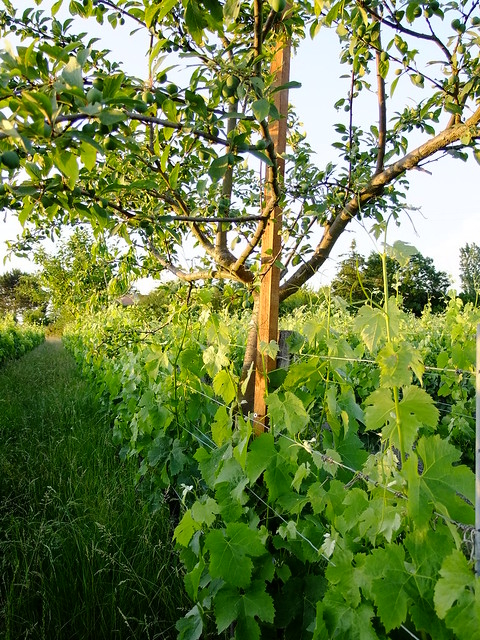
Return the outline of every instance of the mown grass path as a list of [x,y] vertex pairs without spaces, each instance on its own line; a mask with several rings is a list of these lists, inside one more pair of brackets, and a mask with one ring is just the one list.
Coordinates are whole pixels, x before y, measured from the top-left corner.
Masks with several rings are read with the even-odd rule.
[[9,363],[0,369],[0,638],[7,640],[26,638],[56,639],[119,638],[176,638],[175,622],[183,613],[185,598],[175,556],[172,550],[169,518],[166,510],[148,514],[134,487],[136,464],[133,460],[121,463],[111,442],[111,430],[105,412],[77,371],[73,360],[58,339],[51,339],[18,361]]

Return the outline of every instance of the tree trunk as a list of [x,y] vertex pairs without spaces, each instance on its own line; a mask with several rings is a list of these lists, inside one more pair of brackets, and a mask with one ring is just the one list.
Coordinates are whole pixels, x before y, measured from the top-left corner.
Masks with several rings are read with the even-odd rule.
[[257,345],[258,322],[259,299],[258,294],[254,294],[254,303],[247,336],[246,349],[240,379],[238,394],[238,399],[242,406],[242,411],[245,416],[253,411],[254,403],[255,381],[255,373],[254,366],[256,361]]

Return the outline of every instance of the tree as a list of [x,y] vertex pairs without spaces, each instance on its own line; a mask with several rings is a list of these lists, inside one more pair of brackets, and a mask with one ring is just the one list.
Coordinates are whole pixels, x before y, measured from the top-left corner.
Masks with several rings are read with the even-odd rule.
[[[408,0],[401,9],[383,0],[335,0],[331,3],[252,0],[153,0],[147,4],[138,0],[74,0],[67,5],[69,14],[120,27],[125,23],[148,34],[148,74],[143,78],[127,75],[88,34],[88,22],[81,36],[73,33],[77,26],[63,10],[61,0],[54,3],[51,15],[33,6],[18,14],[9,0],[5,0],[0,19],[2,35],[16,33],[22,44],[2,51],[0,92],[2,172],[5,181],[0,195],[0,208],[14,210],[25,227],[25,244],[70,222],[87,221],[96,232],[113,234],[130,242],[127,258],[146,269],[167,269],[185,281],[228,278],[244,284],[258,301],[258,283],[281,271],[280,301],[297,291],[325,262],[338,238],[354,218],[378,219],[401,212],[408,171],[448,153],[466,160],[468,148],[478,154],[480,108],[475,102],[479,94],[477,15],[478,0],[445,3]],[[286,92],[295,88],[294,79],[281,88],[292,42],[295,47],[310,34],[320,40],[323,28],[336,30],[350,85],[335,105],[345,114],[333,132],[326,131],[340,157],[321,168],[314,164],[312,151],[292,109],[286,114]],[[418,90],[417,103],[397,104],[389,118],[387,104],[399,84],[410,81]],[[254,310],[244,372],[255,358],[257,304]],[[372,121],[364,124],[356,116],[358,100],[371,100]],[[282,239],[279,249],[259,251],[264,233],[272,229],[271,240]],[[173,52],[185,68],[178,74],[166,66],[165,56]],[[196,257],[186,267],[179,249],[188,241]],[[288,123],[288,144],[283,154],[284,140],[274,132],[281,123]]]
[[466,299],[473,302],[477,302],[480,289],[480,248],[475,243],[467,244],[460,248],[460,277],[462,290]]
[[18,269],[14,269],[4,274],[0,275],[0,314],[5,315],[10,314],[16,316],[21,315],[25,320],[37,323],[44,323],[46,319],[46,313],[48,302],[48,295],[42,288],[38,275],[25,273]]
[[76,229],[70,237],[60,242],[58,249],[54,255],[50,255],[45,249],[39,249],[35,255],[35,260],[41,268],[39,276],[43,285],[49,293],[53,316],[67,320],[88,308],[93,309],[106,303],[113,298],[125,292],[127,285],[120,282],[116,275],[116,264],[114,256],[109,250],[105,242],[99,241],[95,242],[87,231],[83,229]]
[[[419,253],[415,253],[401,262],[388,255],[386,257],[386,267],[389,296],[401,295],[403,307],[417,315],[421,315],[428,303],[434,313],[443,310],[445,306],[446,293],[450,285],[449,279],[446,273],[435,269],[432,259]],[[354,254],[347,257],[342,264],[339,272],[332,283],[332,290],[337,294],[354,303],[364,303],[367,297],[378,304],[383,303],[384,293],[384,284],[382,258],[380,254],[372,252],[366,260],[362,257],[358,258]],[[347,292],[348,296],[342,296],[342,292]],[[355,257],[355,266],[351,263]]]
[[341,261],[339,270],[331,284],[331,289],[333,294],[353,303],[365,300],[365,295],[359,275],[363,271],[365,264],[365,259],[361,254],[356,251],[356,244],[354,240],[351,245],[351,252]]

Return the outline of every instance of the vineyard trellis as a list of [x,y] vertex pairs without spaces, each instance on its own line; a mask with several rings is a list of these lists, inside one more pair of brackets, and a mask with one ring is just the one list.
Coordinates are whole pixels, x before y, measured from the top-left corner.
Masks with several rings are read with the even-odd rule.
[[[383,426],[382,448],[376,435],[355,421],[360,417],[368,423],[369,399],[385,380],[382,339],[372,352],[363,346],[360,323],[353,328],[352,319],[324,309],[302,316],[296,312],[296,329],[305,336],[296,343],[296,359],[266,396],[272,424],[259,436],[253,439],[254,423],[236,411],[236,368],[241,364],[245,324],[202,307],[172,311],[170,324],[161,319],[162,332],[146,326],[140,312],[135,322],[150,344],[137,337],[130,313],[111,311],[111,315],[85,321],[66,339],[87,373],[93,374],[100,393],[110,397],[115,418],[114,437],[124,456],[138,456],[142,491],[152,491],[154,505],[168,485],[183,506],[174,535],[186,570],[185,584],[194,606],[178,624],[180,638],[197,638],[211,616],[220,635],[234,622],[236,637],[258,637],[272,626],[288,629],[281,602],[291,587],[314,590],[305,602],[304,621],[296,620],[308,638],[330,637],[336,627],[341,638],[357,637],[355,630],[363,619],[362,638],[387,638],[394,627],[407,637],[466,638],[472,627],[462,630],[455,621],[460,612],[475,618],[475,581],[470,575],[474,549],[474,475],[459,462],[460,452],[439,433],[464,419],[473,400],[470,328],[476,312],[452,302],[443,320],[426,317],[414,322],[405,315],[396,316],[410,342],[421,335],[421,352],[428,355],[424,385],[448,394],[452,409],[442,422],[436,412],[436,426],[428,426],[433,406],[418,386],[427,414],[402,463]],[[392,614],[383,594],[390,582],[399,601]],[[348,388],[360,393],[362,416]],[[410,387],[404,387],[402,403],[409,401]],[[426,613],[420,618],[414,603],[418,602]],[[415,371],[422,377],[418,359],[413,360]],[[452,593],[451,577],[460,581]],[[291,335],[294,349],[298,331]],[[348,424],[352,435],[342,430]],[[316,401],[307,400],[312,391]],[[408,354],[408,342],[401,345]]]

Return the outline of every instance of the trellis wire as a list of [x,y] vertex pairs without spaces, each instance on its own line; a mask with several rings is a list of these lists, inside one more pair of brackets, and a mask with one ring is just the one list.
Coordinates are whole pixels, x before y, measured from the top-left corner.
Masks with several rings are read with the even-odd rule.
[[[283,438],[296,446],[300,446],[310,453],[315,452],[322,460],[325,464],[332,464],[354,474],[353,478],[344,487],[347,488],[357,480],[361,480],[366,483],[390,493],[400,499],[408,500],[408,496],[404,493],[389,486],[383,484],[372,478],[366,474],[342,462],[335,460],[329,456],[311,447],[311,443],[307,441],[300,442],[281,432],[278,437]],[[202,391],[186,383],[182,383],[184,387],[202,396],[227,409],[230,409],[229,405],[225,404]],[[440,513],[434,512],[435,516],[454,525],[458,528],[464,531],[474,529],[471,525],[455,521]],[[265,425],[256,421],[254,416],[249,417],[253,425],[257,423]],[[218,448],[216,444],[212,445],[208,445],[211,449]],[[273,513],[283,520],[283,518],[272,509]],[[308,541],[313,548],[316,548],[311,541]],[[161,372],[166,377],[167,373]],[[198,436],[193,436],[199,441]],[[204,436],[203,432],[197,429]],[[212,442],[211,438],[207,438]],[[185,428],[188,433],[190,432]]]

